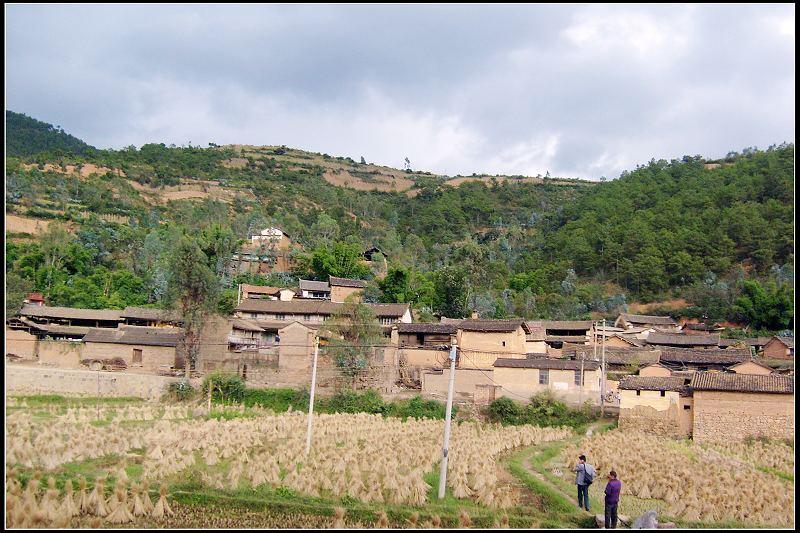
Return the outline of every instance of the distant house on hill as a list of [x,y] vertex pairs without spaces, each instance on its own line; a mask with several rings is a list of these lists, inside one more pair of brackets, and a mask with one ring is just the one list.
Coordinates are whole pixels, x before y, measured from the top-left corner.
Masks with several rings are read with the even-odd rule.
[[614,323],[615,327],[627,329],[638,328],[657,328],[678,331],[678,323],[672,317],[666,316],[641,315],[625,313],[621,313]]
[[331,296],[331,288],[329,282],[325,281],[304,280],[300,278],[299,285],[300,293],[298,297],[312,299],[325,299],[330,300]]
[[230,275],[250,273],[251,274],[262,274],[274,272],[289,272],[293,265],[290,254],[292,243],[288,235],[280,229],[275,227],[262,230],[258,233],[250,235],[248,241],[232,256],[232,260],[228,268]]
[[330,295],[331,301],[338,303],[342,303],[350,296],[355,294],[360,295],[366,287],[366,282],[362,280],[356,279],[342,278],[331,276],[329,277]]

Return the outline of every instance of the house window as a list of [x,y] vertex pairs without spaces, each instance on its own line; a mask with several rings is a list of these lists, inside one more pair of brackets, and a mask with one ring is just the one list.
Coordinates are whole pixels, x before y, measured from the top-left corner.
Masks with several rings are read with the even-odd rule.
[[665,397],[665,391],[663,390],[660,391],[660,396],[663,397]]
[[540,369],[539,372],[539,384],[543,385],[547,385],[549,382],[549,370],[547,369]]
[[575,370],[574,373],[575,373],[574,378],[574,382],[576,386],[582,386],[582,377],[581,370]]
[[276,314],[276,320],[285,320],[285,314]]
[[502,346],[505,347],[506,345],[506,341],[502,341]]
[[142,363],[142,349],[133,349],[133,355],[132,364],[135,365],[141,365]]
[[636,393],[637,396],[641,396],[641,390],[637,390]]
[[306,321],[307,322],[311,320],[311,315],[309,314],[304,314],[303,317],[304,321]]
[[685,410],[690,410],[691,408],[691,406],[689,405],[684,405],[683,408]]

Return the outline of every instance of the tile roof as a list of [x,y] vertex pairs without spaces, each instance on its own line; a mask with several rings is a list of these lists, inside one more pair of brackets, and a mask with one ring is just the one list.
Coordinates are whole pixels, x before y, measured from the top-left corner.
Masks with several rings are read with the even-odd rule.
[[793,337],[781,336],[774,336],[773,339],[777,339],[785,345],[790,348],[794,348],[794,339]]
[[692,335],[673,333],[669,333],[653,332],[648,335],[646,342],[651,345],[669,345],[692,346],[718,346],[719,340],[719,335]]
[[[237,311],[288,314],[309,314],[330,315],[340,310],[346,304],[333,302],[329,300],[313,299],[296,299],[288,301],[257,299],[243,299],[236,309]],[[409,304],[365,304],[379,317],[401,317],[409,308]]]
[[26,305],[20,310],[19,315],[24,316],[46,318],[77,319],[86,320],[109,321],[121,321],[121,311],[115,310],[106,310],[84,309],[65,307],[57,307],[33,305]]
[[329,286],[337,286],[359,288],[366,288],[366,281],[356,279],[342,278],[330,276],[329,279]]
[[697,372],[692,378],[690,386],[695,390],[702,391],[719,391],[765,393],[794,394],[794,382],[793,377],[780,375],[767,375]]
[[398,333],[425,333],[448,334],[453,334],[457,332],[457,327],[451,324],[429,323],[402,323],[398,325]]
[[639,315],[635,314],[621,313],[620,316],[626,321],[633,324],[642,324],[665,325],[677,325],[677,322],[672,317],[666,316]]
[[672,376],[668,377],[654,376],[637,376],[631,375],[623,378],[618,385],[618,389],[627,390],[645,390],[654,391],[658,390],[682,392],[686,391],[686,378]]
[[299,286],[300,290],[312,291],[323,292],[330,292],[330,284],[326,281],[319,281],[307,280],[299,279]]
[[180,321],[181,319],[179,315],[176,311],[150,308],[136,307],[128,306],[121,312],[120,316],[123,318],[130,318],[146,320],[163,321]]
[[91,328],[88,333],[84,336],[83,341],[88,342],[124,344],[176,347],[182,339],[183,335],[182,329],[174,328],[160,328],[133,326],[121,326],[117,329],[103,328]]
[[558,342],[575,343],[588,342],[588,338],[585,336],[564,336],[548,335],[544,338],[546,342]]
[[541,322],[543,327],[547,330],[590,330],[592,327],[592,321],[555,321],[543,320]]
[[261,294],[272,295],[276,295],[283,289],[279,287],[266,286],[262,286],[247,284],[242,284],[241,288],[243,292]]
[[727,347],[739,345],[750,346],[750,344],[748,344],[746,339],[724,339],[720,338],[718,344],[721,347]]
[[460,322],[458,328],[465,331],[486,332],[512,332],[521,327],[527,331],[527,325],[524,320],[520,319],[504,320],[491,320],[467,319]]
[[550,369],[557,370],[580,370],[582,364],[585,371],[595,370],[599,368],[599,363],[589,360],[583,361],[577,360],[546,358],[548,357],[534,357],[525,359],[505,358],[500,358],[496,359],[493,365],[494,367],[513,368]]
[[545,329],[541,321],[527,321],[527,325],[530,332],[526,337],[526,341],[544,341],[545,337]]
[[255,321],[239,318],[234,318],[231,320],[231,324],[234,329],[245,331],[255,331],[262,332],[265,330],[254,322]]
[[[635,363],[639,366],[643,366],[658,362],[661,354],[661,350],[655,348],[629,347],[607,347],[605,349],[605,356],[607,364],[616,365],[629,365]],[[571,344],[565,345],[562,351],[562,356],[571,357],[578,359],[582,357],[589,359],[594,357],[594,346],[590,345],[577,345]],[[600,359],[601,355],[601,350],[598,345],[597,358]]]
[[660,362],[665,363],[692,364],[719,364],[723,365],[734,364],[749,360],[751,356],[749,348],[705,349],[661,348],[661,353]]

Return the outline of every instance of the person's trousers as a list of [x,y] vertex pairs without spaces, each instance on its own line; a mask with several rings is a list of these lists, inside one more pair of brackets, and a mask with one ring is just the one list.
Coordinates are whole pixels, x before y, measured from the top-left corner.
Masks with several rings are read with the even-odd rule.
[[618,508],[618,504],[605,504],[605,529],[616,529],[617,527],[618,516],[617,513]]
[[578,495],[578,501],[579,507],[583,508],[588,512],[590,508],[588,490],[590,485],[577,485]]

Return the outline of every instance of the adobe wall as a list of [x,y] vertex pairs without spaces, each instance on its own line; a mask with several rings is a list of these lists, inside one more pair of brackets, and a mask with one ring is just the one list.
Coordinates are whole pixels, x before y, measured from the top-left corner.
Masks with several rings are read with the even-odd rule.
[[549,370],[549,384],[539,384],[539,370],[531,368],[519,368],[497,367],[494,371],[494,379],[496,384],[503,387],[497,391],[497,397],[506,396],[517,401],[523,402],[538,393],[549,392],[559,399],[571,405],[578,406],[588,401],[595,405],[599,403],[600,381],[600,374],[598,370],[584,370],[584,388],[575,384],[575,372],[571,370]]
[[778,439],[794,439],[794,394],[765,394],[711,391],[694,391],[694,440],[698,442],[731,441],[740,441],[750,436],[760,436]]
[[4,371],[7,394],[62,394],[91,396],[124,397],[132,396],[148,399],[159,399],[166,391],[169,383],[180,381],[180,378],[176,378],[144,374],[66,369],[44,368],[37,366],[7,366]]
[[399,348],[399,354],[400,360],[404,362],[407,367],[435,368],[442,369],[444,364],[448,364],[449,354],[449,350],[434,350],[418,348]]
[[459,368],[478,368],[491,370],[496,358],[525,358],[526,348],[526,341],[523,329],[519,327],[515,332],[476,332],[459,330],[457,336],[457,343],[460,349],[459,360],[458,364]]
[[5,354],[14,354],[24,359],[36,359],[35,353],[37,337],[25,331],[12,329],[6,327],[5,332]]
[[[362,294],[364,289],[355,287],[331,286],[331,301],[337,303],[343,303],[347,297],[353,294]],[[360,297],[358,299],[360,302]]]
[[[128,367],[154,373],[161,369],[167,369],[175,365],[175,347],[161,346],[128,345],[109,343],[86,342],[83,349],[82,359],[106,359],[119,357],[125,361]],[[142,350],[142,365],[133,365],[133,349]]]
[[[454,389],[454,396],[461,399],[472,400],[474,396],[476,385],[494,385],[493,380],[493,370],[461,369],[457,368],[455,372]],[[447,396],[449,383],[450,370],[447,368],[440,373],[422,372],[422,391],[431,395],[439,398]]]
[[62,368],[70,368],[77,369],[82,368],[80,361],[84,358],[85,346],[83,342],[78,342],[47,340],[40,340],[38,351],[40,364],[46,366]]

